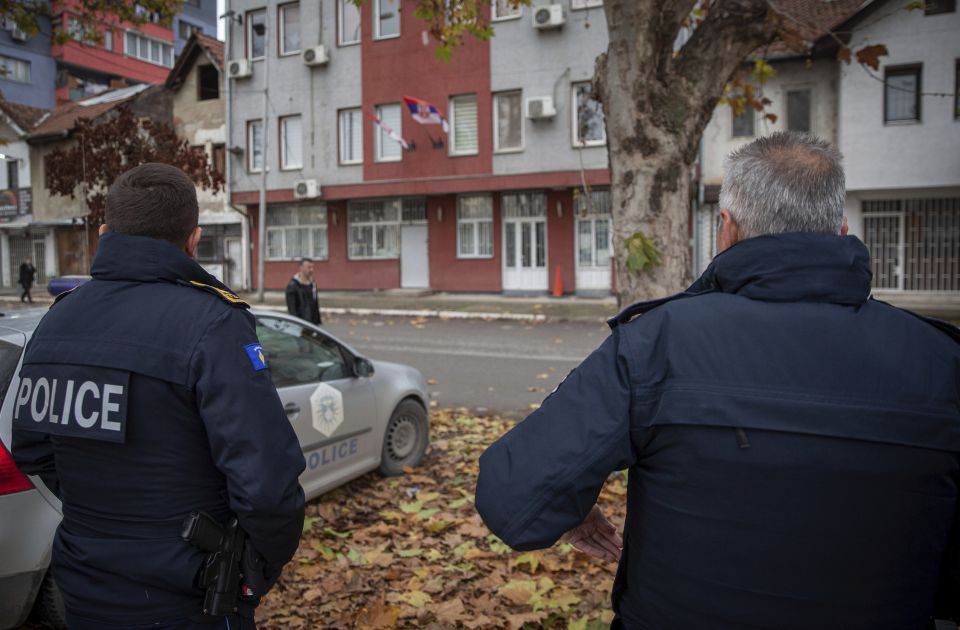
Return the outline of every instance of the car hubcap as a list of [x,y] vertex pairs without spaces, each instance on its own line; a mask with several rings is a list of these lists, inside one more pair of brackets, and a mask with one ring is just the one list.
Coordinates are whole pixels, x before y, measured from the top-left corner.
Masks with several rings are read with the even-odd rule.
[[397,460],[401,460],[407,457],[414,451],[417,440],[417,431],[414,423],[410,418],[402,417],[391,424],[388,437],[388,451],[392,459]]

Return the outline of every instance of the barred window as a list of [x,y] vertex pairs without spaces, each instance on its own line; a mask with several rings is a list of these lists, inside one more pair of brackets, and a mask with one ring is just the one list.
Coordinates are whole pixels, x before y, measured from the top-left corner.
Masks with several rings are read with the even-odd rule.
[[272,206],[268,208],[266,224],[266,258],[270,260],[294,260],[306,257],[316,260],[325,260],[328,256],[327,211],[324,205],[316,206]]
[[493,208],[491,195],[482,194],[480,195],[461,195],[458,199],[457,216],[458,258],[489,258],[493,256]]
[[348,251],[349,259],[390,259],[399,257],[399,228],[401,216],[401,199],[351,202],[348,207],[349,238]]

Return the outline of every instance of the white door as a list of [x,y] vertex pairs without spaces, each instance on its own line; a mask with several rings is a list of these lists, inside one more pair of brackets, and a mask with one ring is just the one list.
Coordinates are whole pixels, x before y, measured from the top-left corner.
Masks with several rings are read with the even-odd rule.
[[603,217],[589,217],[577,219],[577,270],[576,287],[578,291],[584,291],[611,290],[611,273],[610,264],[611,250],[610,246],[611,234],[611,222],[609,218]]
[[225,238],[226,262],[226,267],[224,281],[231,289],[236,290],[241,287],[242,279],[242,246],[240,238]]
[[503,283],[503,291],[520,291],[539,292],[548,290],[548,275],[546,263],[547,243],[545,194],[506,194],[502,196],[503,216],[503,250],[504,254]]
[[401,244],[401,288],[429,288],[428,230],[427,225],[403,225],[400,232]]

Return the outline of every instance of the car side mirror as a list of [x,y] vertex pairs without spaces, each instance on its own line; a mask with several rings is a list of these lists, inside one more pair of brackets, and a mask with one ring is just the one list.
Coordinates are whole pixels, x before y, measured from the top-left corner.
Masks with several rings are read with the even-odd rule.
[[357,376],[367,378],[373,376],[375,372],[374,366],[370,360],[363,357],[356,357],[354,363],[354,371]]

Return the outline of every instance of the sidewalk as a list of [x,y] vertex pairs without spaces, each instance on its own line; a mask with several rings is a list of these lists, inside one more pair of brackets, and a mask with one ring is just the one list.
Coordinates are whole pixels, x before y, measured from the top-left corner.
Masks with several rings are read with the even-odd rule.
[[[432,317],[451,319],[487,319],[533,321],[577,321],[602,322],[617,313],[615,297],[585,298],[570,296],[555,298],[545,296],[531,297],[507,297],[500,294],[453,294],[401,289],[397,290],[365,291],[321,291],[319,298],[322,314],[342,314],[363,316]],[[285,300],[283,291],[265,291],[265,304],[258,304],[256,294],[241,294],[253,307],[285,310]]]

